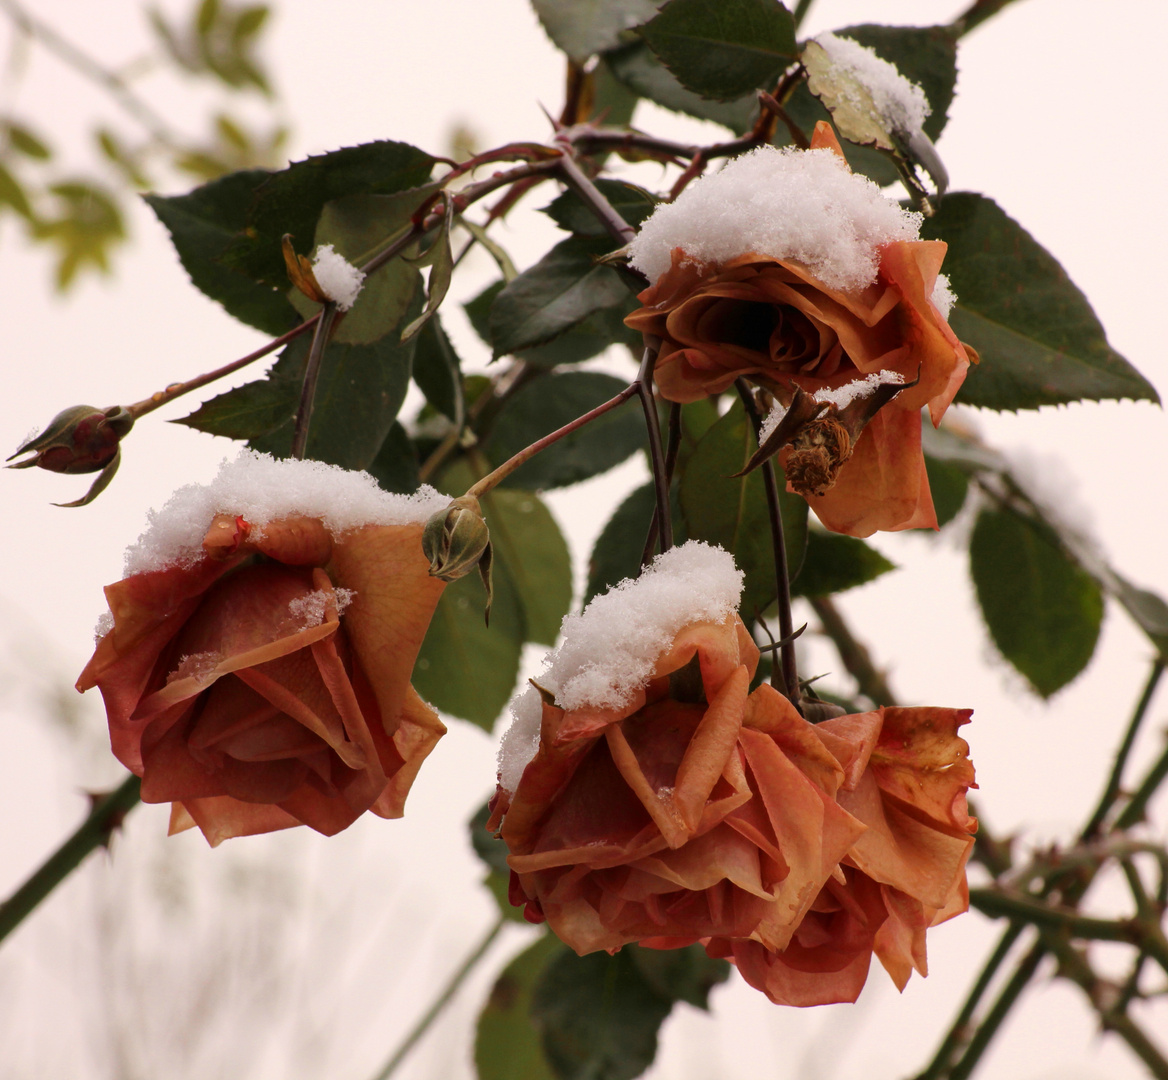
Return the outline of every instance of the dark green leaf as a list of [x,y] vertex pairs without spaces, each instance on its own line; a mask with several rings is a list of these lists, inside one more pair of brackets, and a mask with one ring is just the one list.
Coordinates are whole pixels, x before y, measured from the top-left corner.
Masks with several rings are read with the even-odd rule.
[[720,124],[740,135],[751,129],[758,112],[757,96],[752,92],[730,102],[710,101],[685,88],[657,58],[646,44],[637,42],[605,54],[604,63],[618,80],[635,93],[667,109]]
[[[747,620],[764,611],[774,600],[777,593],[771,532],[762,472],[758,469],[741,478],[731,479],[732,475],[741,470],[756,448],[754,434],[739,401],[709,429],[692,452],[681,474],[679,498],[689,538],[716,544],[731,552],[746,577],[740,609]],[[807,502],[786,491],[781,469],[775,468],[785,534],[788,566],[795,579],[804,560],[807,530]]]
[[418,333],[413,368],[413,378],[431,406],[448,418],[455,426],[461,428],[464,414],[460,361],[441,324],[439,317],[435,317]]
[[1067,558],[1053,535],[1033,521],[1005,510],[983,510],[978,518],[970,543],[970,568],[980,605],[992,638],[1003,656],[1025,677],[1040,696],[1048,697],[1079,675],[1090,659],[1098,638],[1103,612],[1103,599],[1098,585],[1088,574]]
[[[592,116],[606,126],[623,127],[630,125],[640,97],[615,77],[607,64],[599,63],[593,71],[593,101]],[[599,165],[606,159],[606,155],[598,154],[596,158]]]
[[[271,174],[263,170],[251,170],[231,174],[197,188],[187,195],[168,197],[146,194],[145,200],[168,230],[180,259],[195,286],[237,318],[269,334],[280,335],[298,322],[297,314],[283,293],[271,285],[254,281],[239,271],[220,264],[217,259],[242,235],[247,223],[247,213],[258,188]],[[287,286],[286,276],[281,284]]]
[[727,980],[731,966],[726,960],[710,958],[702,946],[696,944],[685,948],[661,950],[631,946],[628,951],[641,976],[651,988],[664,998],[682,1001],[708,1011],[709,992],[714,986]]
[[556,1075],[548,1064],[530,1015],[534,987],[551,959],[567,951],[553,934],[547,932],[507,965],[496,981],[478,1020],[475,1039],[474,1057],[478,1080],[556,1080]]
[[404,142],[380,141],[347,148],[303,160],[273,174],[258,188],[248,219],[247,235],[238,239],[224,259],[253,278],[283,287],[287,280],[281,249],[281,236],[290,232],[299,247],[306,247],[315,234],[317,221],[326,203],[351,195],[388,194],[418,187],[427,183],[435,158]]
[[[579,362],[597,355],[613,344],[618,342],[638,348],[642,337],[622,324],[624,316],[638,305],[635,299],[630,293],[622,306],[605,308],[587,317],[548,343],[517,351],[515,355],[528,363],[547,368]],[[505,285],[499,280],[463,306],[473,327],[486,344],[491,345],[490,316],[491,306]]]
[[[627,578],[636,576],[639,570],[650,524],[656,504],[656,496],[653,484],[649,482],[633,491],[617,508],[597,539],[590,555],[584,603]],[[675,488],[673,498],[674,544],[679,545],[687,539]]]
[[491,306],[489,319],[490,335],[496,355],[503,355],[547,342],[602,309],[628,305],[630,292],[619,273],[611,267],[598,264],[595,260],[611,251],[612,244],[610,240],[573,237],[560,242],[537,263],[503,288]]
[[864,584],[895,568],[894,564],[862,540],[814,528],[808,530],[805,557],[801,571],[792,585],[792,596],[821,596],[839,592]]
[[419,464],[414,446],[402,425],[395,421],[392,425],[376,456],[366,469],[385,490],[402,494],[411,494],[417,490],[420,484],[419,473]]
[[554,44],[580,65],[591,56],[611,48],[617,44],[623,31],[653,17],[661,0],[531,0],[542,25]]
[[567,950],[552,957],[534,987],[530,1015],[540,1034],[544,1052],[558,1080],[632,1080],[648,1068],[656,1054],[658,1029],[672,1009],[672,1002],[655,991],[641,975],[628,948],[612,956],[600,951],[581,957]]
[[[414,344],[400,345],[390,336],[370,345],[349,345],[332,342],[326,348],[319,375],[305,456],[352,469],[365,469],[375,459],[391,429],[408,389]],[[310,344],[307,333],[288,346],[268,377],[281,386],[288,397],[288,415],[294,417],[299,401],[301,375]],[[285,425],[251,437],[251,447],[281,458],[290,452],[293,423],[291,419]]]
[[925,455],[925,461],[929,484],[939,527],[942,527],[954,518],[964,505],[968,493],[969,483],[968,473],[958,465],[938,458]]
[[[597,188],[619,214],[631,225],[637,227],[654,211],[658,201],[650,192],[631,183],[609,179],[598,179],[596,183]],[[608,234],[597,218],[573,190],[567,189],[542,210],[563,229],[576,235],[607,238]]]
[[[492,466],[498,466],[525,447],[620,393],[628,385],[621,380],[597,372],[569,372],[544,376],[525,385],[505,402],[485,447]],[[504,485],[535,490],[565,486],[609,470],[635,452],[644,443],[644,427],[642,415],[634,402],[625,402],[543,450],[504,481]]]
[[941,199],[936,216],[925,220],[922,237],[945,240],[949,246],[944,268],[959,299],[948,320],[958,336],[981,353],[981,364],[971,370],[956,400],[962,403],[1001,410],[1013,410],[1074,401],[1132,398],[1160,401],[1155,390],[1140,373],[1108,345],[1103,329],[1082,292],[1072,283],[1056,260],[990,199],[973,193],[952,193]]
[[771,87],[797,54],[792,14],[776,0],[670,0],[650,22],[639,28],[639,33],[684,87],[706,98],[729,101],[758,88]]
[[[194,413],[174,421],[213,435],[245,440],[257,438],[291,422],[297,408],[299,391],[293,379],[270,375],[268,377],[234,388],[203,403]],[[304,354],[302,349],[296,352],[303,359]]]
[[[357,195],[331,201],[322,209],[312,245],[332,244],[337,252],[354,265],[363,264],[391,239],[408,227],[410,216],[437,185],[427,186],[389,195]],[[370,344],[400,329],[421,282],[419,271],[402,258],[396,258],[367,277],[352,308],[339,324],[332,340],[346,344]],[[293,301],[304,316],[314,313],[320,307],[297,292],[292,292]]]
[[401,337],[403,341],[410,339],[433,317],[448,292],[454,266],[450,234],[453,204],[448,201],[446,220],[423,259],[431,266],[428,280],[426,305],[422,313],[403,329]]

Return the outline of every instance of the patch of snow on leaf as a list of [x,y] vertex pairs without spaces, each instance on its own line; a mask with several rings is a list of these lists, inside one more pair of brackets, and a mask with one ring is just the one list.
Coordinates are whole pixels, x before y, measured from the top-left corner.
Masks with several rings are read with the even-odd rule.
[[843,69],[867,89],[880,116],[893,131],[907,135],[918,133],[932,110],[921,86],[904,77],[894,64],[880,57],[874,50],[848,38],[826,32],[814,39],[825,51],[833,64]]
[[[622,707],[648,682],[658,658],[682,628],[695,622],[720,622],[737,609],[744,576],[735,566],[732,556],[723,549],[694,540],[658,556],[637,579],[626,579],[602,595],[595,597],[582,613],[565,617],[560,647],[550,653],[536,682],[555,695],[556,705],[566,710]],[[500,784],[512,792],[538,746],[541,705],[539,691],[530,686],[511,703],[513,723],[501,742],[499,757]]]
[[332,244],[326,244],[318,247],[313,257],[313,274],[317,283],[328,298],[334,301],[339,311],[348,311],[353,305],[365,282],[365,275],[335,250]]
[[186,485],[175,492],[161,510],[149,511],[146,530],[125,554],[126,575],[195,564],[202,555],[202,540],[216,513],[240,515],[255,528],[288,516],[318,517],[334,536],[364,525],[389,525],[420,524],[449,504],[449,499],[426,485],[410,496],[389,493],[380,488],[370,475],[314,461],[280,460],[246,449],[232,462],[225,461],[211,483]]
[[670,268],[672,249],[681,248],[689,260],[713,266],[747,254],[799,262],[829,288],[857,292],[876,280],[881,244],[918,239],[922,215],[902,209],[867,178],[850,172],[845,162],[829,149],[803,150],[762,146],[729,162],[721,171],[700,178],[689,185],[674,202],[660,205],[646,221],[630,247],[631,264],[653,281]]

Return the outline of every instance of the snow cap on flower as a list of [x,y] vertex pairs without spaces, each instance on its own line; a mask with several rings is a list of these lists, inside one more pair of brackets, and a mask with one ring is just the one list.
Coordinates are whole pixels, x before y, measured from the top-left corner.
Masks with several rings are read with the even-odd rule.
[[365,282],[365,274],[350,263],[334,249],[332,243],[318,246],[313,256],[312,269],[317,284],[330,300],[335,302],[339,311],[347,311],[352,307]]
[[630,246],[631,263],[653,282],[670,268],[672,251],[680,247],[690,261],[715,265],[746,254],[800,262],[829,288],[858,292],[876,279],[881,244],[918,239],[922,215],[902,209],[867,178],[850,172],[844,159],[829,148],[802,150],[764,146],[729,162],[722,170],[692,182],[674,202],[657,207]]
[[295,515],[319,518],[334,536],[363,525],[398,525],[422,523],[448,503],[448,499],[426,485],[409,497],[383,491],[370,475],[318,462],[276,458],[245,449],[233,462],[225,461],[211,483],[186,485],[175,492],[161,510],[149,512],[147,529],[126,552],[125,573],[129,575],[174,566],[194,565],[203,555],[202,542],[210,522],[219,512],[243,516],[253,529],[261,530],[269,522]]
[[902,75],[895,65],[879,56],[875,51],[853,40],[830,33],[824,33],[813,39],[827,54],[833,64],[845,70],[868,91],[879,114],[895,130],[906,135],[920,132],[924,122],[932,111],[922,88]]
[[[541,688],[554,694],[558,706],[566,710],[586,708],[621,708],[649,681],[657,660],[684,626],[700,621],[720,622],[737,609],[744,575],[735,567],[732,556],[721,548],[694,540],[659,555],[637,579],[627,579],[592,600],[582,613],[567,616],[562,625],[563,641],[548,657],[542,673],[534,680]],[[533,685],[516,697],[511,706],[513,721],[501,743],[499,753],[500,785],[512,793],[538,746],[541,711],[540,693]]]

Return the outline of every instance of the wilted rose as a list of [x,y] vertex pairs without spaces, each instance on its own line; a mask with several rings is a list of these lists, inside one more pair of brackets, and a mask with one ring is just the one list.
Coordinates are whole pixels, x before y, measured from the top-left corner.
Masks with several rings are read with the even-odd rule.
[[431,576],[421,546],[422,525],[364,525],[333,536],[316,517],[286,517],[253,529],[244,518],[219,514],[209,526],[198,561],[135,574],[105,589],[114,622],[77,682],[79,691],[98,685],[105,699],[114,754],[141,779],[144,802],[172,802],[171,832],[197,825],[210,842],[305,824],[329,836],[345,828],[368,809],[383,817],[398,817],[419,766],[446,729],[409,683],[413,664],[444,584]]
[[933,708],[890,708],[822,722],[814,730],[846,763],[847,778],[836,796],[839,804],[867,827],[822,889],[785,948],[777,951],[756,940],[716,938],[705,943],[709,954],[732,959],[746,980],[781,1005],[813,1005],[855,1000],[863,986],[874,953],[900,990],[915,970],[927,976],[926,929],[968,909],[965,869],[977,823],[967,814],[966,791],[975,784],[966,742],[955,733],[970,717],[969,710]]
[[[878,280],[857,292],[830,288],[799,262],[747,253],[717,265],[703,265],[675,248],[670,269],[638,296],[643,306],[626,318],[627,325],[661,341],[655,372],[656,385],[664,398],[682,404],[724,391],[741,375],[768,389],[780,403],[789,405],[797,387],[809,392],[834,390],[885,371],[909,385],[869,419],[854,446],[848,446],[833,487],[822,494],[802,492],[825,525],[835,531],[863,537],[875,531],[937,526],[920,444],[920,410],[927,405],[933,424],[938,423],[963,382],[974,352],[960,343],[932,299],[946,249],[944,242],[900,240],[880,245]],[[841,151],[828,125],[819,125],[811,147]]]
[[783,949],[829,876],[865,827],[834,801],[845,770],[810,725],[769,686],[747,694],[759,653],[739,619],[732,615],[721,623],[697,622],[682,629],[657,661],[651,679],[624,708],[564,710],[544,699],[539,747],[512,794],[500,789],[493,818],[511,852],[512,902],[524,905],[528,919],[547,922],[560,938],[581,954],[648,939],[683,944],[716,936],[764,941],[769,949]]

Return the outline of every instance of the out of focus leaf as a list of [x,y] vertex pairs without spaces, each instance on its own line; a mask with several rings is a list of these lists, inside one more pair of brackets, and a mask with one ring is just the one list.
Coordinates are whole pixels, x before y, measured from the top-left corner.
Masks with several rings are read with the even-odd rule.
[[[628,383],[598,372],[567,372],[534,379],[506,400],[484,447],[492,465],[496,467],[527,446],[620,393]],[[569,485],[606,471],[630,457],[644,442],[644,422],[635,402],[625,402],[543,450],[503,481],[505,486],[539,490]]]
[[56,282],[59,289],[68,289],[78,271],[87,266],[107,273],[109,269],[109,249],[126,238],[121,210],[110,192],[87,181],[79,180],[52,184],[48,190],[57,199],[60,212],[56,217],[42,217],[32,223],[32,233],[37,239],[47,241],[59,249]]
[[306,247],[310,238],[315,238],[316,224],[326,203],[349,196],[388,194],[426,185],[435,159],[428,154],[408,144],[386,140],[350,147],[297,162],[269,177],[257,190],[248,218],[246,234],[235,241],[223,260],[255,279],[284,288],[287,280],[281,249],[281,237],[289,232],[297,243]]
[[926,239],[944,239],[949,245],[944,268],[959,299],[948,320],[959,338],[973,345],[981,354],[982,364],[972,368],[956,399],[962,403],[1001,410],[1018,410],[1079,400],[1142,399],[1159,402],[1158,394],[1148,381],[1107,343],[1104,331],[1088,302],[1055,259],[991,200],[978,194],[961,192],[944,196],[934,217],[925,220],[921,234]]
[[639,28],[639,33],[684,87],[706,98],[729,101],[759,88],[772,86],[797,54],[792,14],[777,0],[670,0],[652,20]]
[[0,163],[0,206],[7,206],[26,219],[31,219],[33,215],[31,204],[23,187],[11,172]]
[[943,527],[956,516],[963,506],[968,495],[969,479],[967,472],[959,466],[947,461],[926,455],[925,461],[929,484],[939,527]]
[[[185,195],[167,197],[149,194],[143,197],[169,232],[177,253],[193,284],[235,317],[272,335],[284,333],[299,321],[295,310],[280,289],[251,279],[243,273],[220,263],[219,258],[246,230],[248,210],[259,186],[272,175],[263,169],[230,174],[206,184]],[[285,276],[281,287],[288,288]]]
[[702,946],[696,944],[685,948],[661,950],[631,946],[628,951],[640,975],[652,989],[665,998],[688,1003],[707,1011],[709,992],[714,986],[726,981],[730,973],[730,965],[726,960],[709,957]]
[[556,46],[579,64],[583,64],[590,56],[611,48],[617,44],[623,32],[654,16],[661,0],[533,0],[533,6],[545,30]]
[[605,308],[626,306],[629,301],[629,291],[619,273],[610,266],[598,264],[595,260],[611,251],[611,240],[573,237],[560,242],[539,261],[502,289],[491,306],[489,319],[490,335],[496,357],[547,342]]
[[478,1080],[556,1080],[557,1075],[547,1062],[538,1033],[531,1020],[533,989],[550,961],[568,950],[552,933],[545,933],[507,965],[496,981],[479,1017],[475,1037],[474,1057]]
[[895,565],[864,541],[848,536],[828,532],[818,528],[809,528],[807,533],[806,552],[801,571],[792,586],[792,596],[821,596],[844,591],[866,583],[894,569]]
[[970,543],[970,567],[978,598],[989,632],[1002,655],[1024,676],[1039,695],[1047,698],[1075,678],[1089,662],[1097,642],[1103,614],[1103,597],[1094,579],[1068,558],[1052,535],[1037,523],[1005,510],[984,510],[979,514]]
[[644,43],[638,41],[604,54],[603,62],[617,79],[638,95],[667,109],[720,124],[739,135],[751,129],[759,108],[756,94],[750,93],[729,102],[711,101],[685,88]]
[[48,145],[42,140],[30,129],[22,124],[7,120],[3,125],[4,135],[10,147],[14,150],[34,160],[45,161],[51,158],[52,152]]
[[[731,480],[732,475],[740,471],[756,449],[755,437],[739,401],[708,429],[691,454],[680,476],[679,498],[689,538],[717,544],[733,554],[746,579],[740,608],[747,619],[762,612],[774,601],[777,593],[771,532],[763,478],[760,469]],[[807,531],[807,502],[786,491],[781,469],[776,470],[790,575],[795,580],[804,561]]]
[[514,906],[510,903],[509,896],[510,869],[506,861],[508,853],[506,844],[487,830],[486,825],[490,815],[489,806],[485,803],[468,822],[469,833],[473,849],[485,865],[487,872],[484,882],[498,904],[501,914],[513,921],[528,925],[523,914],[523,908]]
[[581,957],[567,949],[553,956],[536,983],[532,994],[531,1017],[539,1033],[544,1053],[558,1080],[632,1080],[649,1067],[656,1054],[658,1029],[672,1009],[672,1001],[655,990],[640,973],[629,948],[611,956],[601,951]]

